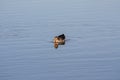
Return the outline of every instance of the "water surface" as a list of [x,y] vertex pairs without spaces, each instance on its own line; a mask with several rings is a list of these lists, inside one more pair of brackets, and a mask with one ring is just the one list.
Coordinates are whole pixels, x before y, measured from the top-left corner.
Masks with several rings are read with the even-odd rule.
[[[101,1],[93,0],[36,0],[1,0],[0,3],[0,80],[120,80],[120,41],[120,9],[119,11],[120,5],[120,0],[99,0]],[[54,36],[58,35],[64,33],[68,40],[65,45],[61,45],[56,49],[54,48],[54,44],[51,42]]]

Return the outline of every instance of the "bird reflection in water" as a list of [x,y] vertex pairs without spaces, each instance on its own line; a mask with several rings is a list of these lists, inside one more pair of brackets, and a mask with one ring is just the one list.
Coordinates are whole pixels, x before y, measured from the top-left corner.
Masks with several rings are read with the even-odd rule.
[[64,43],[54,43],[54,48],[58,48],[59,45],[65,45],[65,41]]
[[55,36],[53,41],[54,43],[54,48],[58,48],[59,45],[65,45],[65,36],[66,35],[62,34],[58,36]]

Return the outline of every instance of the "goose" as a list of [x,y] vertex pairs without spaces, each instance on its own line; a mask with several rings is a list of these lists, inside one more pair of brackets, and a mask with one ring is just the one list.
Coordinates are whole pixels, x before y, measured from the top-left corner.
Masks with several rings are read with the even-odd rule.
[[65,43],[65,36],[66,35],[62,34],[58,36],[55,36],[53,42],[56,43],[61,43],[61,44]]

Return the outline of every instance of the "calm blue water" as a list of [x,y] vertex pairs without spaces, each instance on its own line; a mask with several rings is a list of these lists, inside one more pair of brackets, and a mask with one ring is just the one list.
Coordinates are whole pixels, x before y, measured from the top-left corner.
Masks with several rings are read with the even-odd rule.
[[[0,0],[0,80],[120,80],[120,23],[120,1],[118,0],[61,0]],[[57,50],[54,48],[54,44],[51,42],[56,35],[62,34],[63,32],[66,36],[67,40],[65,45],[60,45]]]

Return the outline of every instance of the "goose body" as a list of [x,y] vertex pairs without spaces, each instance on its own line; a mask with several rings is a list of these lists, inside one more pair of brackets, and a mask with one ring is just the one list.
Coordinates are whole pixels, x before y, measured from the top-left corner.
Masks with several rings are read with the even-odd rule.
[[65,43],[65,36],[66,35],[62,34],[58,36],[55,36],[53,42],[56,43]]

